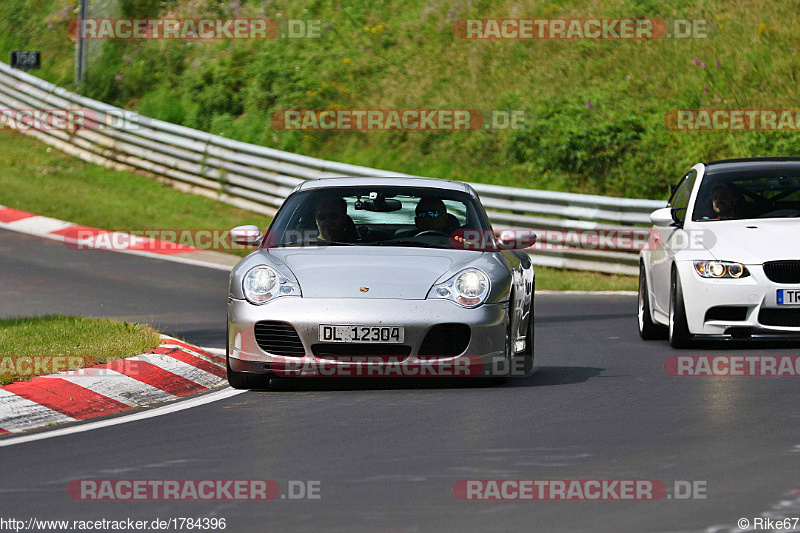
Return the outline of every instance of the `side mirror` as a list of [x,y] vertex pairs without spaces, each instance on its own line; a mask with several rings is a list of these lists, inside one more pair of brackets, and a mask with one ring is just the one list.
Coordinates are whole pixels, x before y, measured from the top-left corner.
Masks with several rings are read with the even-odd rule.
[[523,250],[531,247],[537,242],[537,235],[531,230],[521,229],[501,230],[497,236],[498,244],[501,249],[506,249]]
[[668,207],[659,209],[651,213],[650,218],[651,223],[655,226],[662,227],[666,227],[670,226],[675,223],[673,216],[673,209]]
[[229,236],[232,242],[241,245],[254,245],[259,243],[261,237],[259,228],[254,225],[246,225],[233,228],[229,232]]

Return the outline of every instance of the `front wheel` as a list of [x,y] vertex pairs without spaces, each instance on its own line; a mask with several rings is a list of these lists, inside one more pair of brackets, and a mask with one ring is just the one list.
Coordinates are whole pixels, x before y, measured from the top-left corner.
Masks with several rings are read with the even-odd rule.
[[229,360],[226,361],[227,373],[227,378],[230,386],[235,389],[241,389],[245,390],[256,389],[262,389],[268,387],[270,383],[270,376],[234,371],[231,369]]
[[532,371],[534,362],[534,350],[535,328],[534,299],[534,295],[532,291],[531,298],[531,303],[529,313],[529,319],[525,342],[524,359],[524,373],[527,374]]
[[245,390],[266,388],[270,382],[270,376],[241,372],[232,370],[230,365],[229,328],[226,331],[226,367],[227,379],[231,387],[235,389],[243,389]]
[[673,270],[671,278],[671,287],[669,317],[669,343],[674,348],[683,348],[689,346],[691,339],[691,334],[688,328],[688,324],[685,309],[682,288],[677,272]]

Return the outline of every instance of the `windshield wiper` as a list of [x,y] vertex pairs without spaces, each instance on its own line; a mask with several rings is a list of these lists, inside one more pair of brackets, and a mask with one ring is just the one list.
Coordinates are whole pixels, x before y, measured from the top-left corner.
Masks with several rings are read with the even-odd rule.
[[446,249],[447,247],[438,245],[431,243],[409,240],[403,240],[397,241],[394,240],[390,241],[377,241],[369,245],[385,246],[414,247],[431,248],[442,249]]
[[338,245],[355,246],[355,243],[344,242],[336,241],[314,240],[309,240],[307,241],[293,241],[285,243],[278,243],[273,245],[272,248],[279,247],[306,246],[319,246]]

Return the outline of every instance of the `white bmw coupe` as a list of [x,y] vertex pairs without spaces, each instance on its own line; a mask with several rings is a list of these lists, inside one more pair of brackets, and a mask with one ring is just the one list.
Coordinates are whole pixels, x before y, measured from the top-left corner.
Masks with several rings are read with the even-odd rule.
[[727,340],[731,339],[800,340],[800,158],[762,158],[719,161],[694,165],[674,189],[667,207],[653,212],[650,217],[654,227],[649,246],[640,253],[638,312],[639,334],[644,339],[668,337],[672,347],[684,347],[696,339]]

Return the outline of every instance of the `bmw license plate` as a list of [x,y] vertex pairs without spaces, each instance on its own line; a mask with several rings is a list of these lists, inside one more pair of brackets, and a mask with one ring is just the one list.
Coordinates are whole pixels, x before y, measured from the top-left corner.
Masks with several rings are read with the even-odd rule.
[[777,289],[777,305],[800,305],[800,289]]
[[322,324],[319,328],[319,342],[326,342],[372,343],[402,343],[404,340],[404,327],[400,326],[377,326],[355,325],[326,325]]

